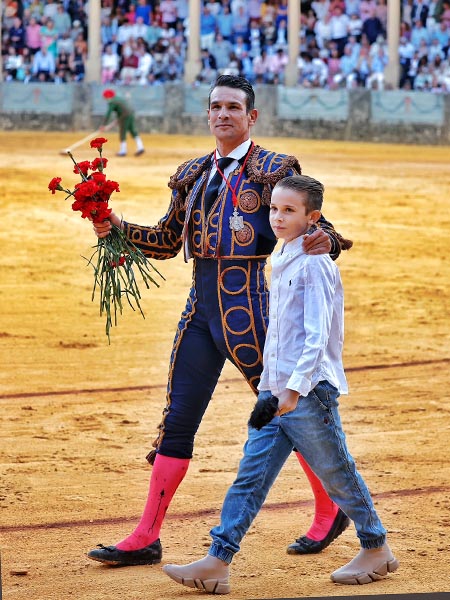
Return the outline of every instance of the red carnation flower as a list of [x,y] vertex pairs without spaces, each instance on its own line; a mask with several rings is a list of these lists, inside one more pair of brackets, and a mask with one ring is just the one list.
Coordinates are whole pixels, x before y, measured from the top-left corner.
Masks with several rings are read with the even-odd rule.
[[61,177],[54,177],[50,182],[48,186],[48,188],[54,195],[57,190],[60,191],[64,191],[64,190],[60,184],[60,183],[62,179]]
[[90,143],[90,147],[93,148],[97,148],[101,150],[102,147],[108,140],[102,137],[101,137],[93,139]]
[[88,171],[91,167],[91,165],[90,161],[82,161],[75,164],[73,171],[75,174],[82,173],[86,176],[88,172]]
[[108,159],[104,158],[95,158],[91,163],[91,169],[94,171],[102,171],[107,167]]

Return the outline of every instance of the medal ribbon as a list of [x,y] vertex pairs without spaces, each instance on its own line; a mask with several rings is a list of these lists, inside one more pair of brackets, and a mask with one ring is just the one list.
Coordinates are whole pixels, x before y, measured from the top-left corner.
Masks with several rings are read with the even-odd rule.
[[219,167],[218,162],[216,155],[216,149],[214,152],[214,158],[216,169],[217,170],[231,193],[233,206],[236,210],[238,203],[238,198],[236,194],[236,191],[238,187],[245,169],[246,164],[248,160],[252,150],[254,146],[253,140],[247,153],[243,164],[240,171],[238,179],[233,189],[229,181]]

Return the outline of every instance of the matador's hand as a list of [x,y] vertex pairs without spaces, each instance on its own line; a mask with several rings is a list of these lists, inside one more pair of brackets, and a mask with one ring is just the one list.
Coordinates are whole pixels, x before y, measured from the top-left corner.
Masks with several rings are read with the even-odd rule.
[[117,227],[121,228],[121,220],[116,214],[112,212],[109,216],[109,218],[101,223],[93,223],[93,227],[94,231],[98,238],[103,238],[108,236],[112,228],[112,225],[116,225]]
[[317,229],[310,234],[305,234],[303,237],[303,248],[306,254],[314,255],[323,254],[329,254],[331,250],[331,241],[329,235],[321,229]]

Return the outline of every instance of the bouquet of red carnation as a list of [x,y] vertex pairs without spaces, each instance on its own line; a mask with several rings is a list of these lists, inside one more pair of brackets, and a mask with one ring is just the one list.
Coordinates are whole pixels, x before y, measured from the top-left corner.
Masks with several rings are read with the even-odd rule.
[[[124,296],[133,310],[137,307],[145,319],[140,302],[141,296],[132,267],[137,267],[147,289],[153,284],[159,287],[158,283],[152,276],[152,271],[164,278],[137,247],[126,237],[120,228],[113,225],[110,234],[104,238],[99,238],[93,254],[87,261],[94,268],[94,284],[92,294],[93,301],[98,286],[100,294],[100,315],[106,314],[106,334],[110,342],[110,330],[112,325],[117,325],[118,312],[122,313]],[[95,223],[102,223],[112,212],[108,205],[112,192],[120,192],[118,183],[107,179],[104,173],[108,160],[102,157],[102,149],[107,139],[100,137],[91,141],[90,146],[98,150],[100,156],[91,161],[76,162],[72,154],[68,153],[74,164],[74,173],[80,174],[82,181],[76,184],[74,191],[61,187],[61,177],[52,178],[47,188],[54,194],[57,190],[67,193],[66,200],[73,196],[72,210],[81,212],[82,218],[87,218]]]

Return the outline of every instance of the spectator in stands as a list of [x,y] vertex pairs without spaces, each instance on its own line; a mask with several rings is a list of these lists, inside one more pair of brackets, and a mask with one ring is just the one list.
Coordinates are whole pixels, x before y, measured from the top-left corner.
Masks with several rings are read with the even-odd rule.
[[258,24],[261,22],[262,10],[262,0],[247,0],[247,8],[250,21],[255,20]]
[[64,10],[63,4],[58,4],[56,13],[53,19],[54,23],[54,27],[58,34],[60,36],[66,32],[70,32],[72,24],[69,14]]
[[130,24],[133,25],[136,23],[136,7],[134,3],[130,3],[128,7],[128,9],[125,13],[125,16]]
[[279,48],[274,55],[270,56],[270,69],[271,83],[276,84],[284,84],[285,73],[285,69],[289,61],[289,57],[283,48]]
[[421,91],[430,91],[432,87],[433,78],[427,65],[423,64],[423,65],[419,66],[418,72],[415,78],[414,83],[414,89]]
[[415,0],[412,6],[411,14],[411,18],[413,22],[420,21],[425,28],[427,24],[427,20],[429,12],[429,8],[428,1],[424,3],[424,0]]
[[216,18],[216,22],[219,15],[221,11],[222,6],[220,2],[216,2],[216,0],[205,0],[204,3],[208,8],[211,14]]
[[411,28],[409,24],[405,21],[400,22],[400,37],[405,37],[409,42],[411,38]]
[[147,30],[147,34],[145,39],[149,46],[149,47],[153,47],[161,38],[163,33],[163,30],[156,18],[152,18],[151,23]]
[[344,52],[340,59],[340,71],[335,75],[334,80],[339,86],[344,85],[348,88],[354,87],[354,83],[356,79],[356,75],[357,59],[353,54],[351,45],[347,44],[344,49]]
[[375,15],[380,21],[385,32],[387,29],[387,5],[386,0],[377,0],[377,2],[375,10]]
[[372,9],[371,13],[369,17],[363,21],[362,34],[366,35],[368,40],[371,45],[377,40],[378,36],[384,36],[385,32],[381,21],[376,15],[376,9]]
[[288,0],[278,0],[278,4],[276,12],[275,21],[275,25],[278,31],[281,21],[285,21],[286,24],[288,20]]
[[217,66],[215,57],[210,52],[207,48],[202,48],[201,53],[200,61],[201,67],[200,72],[197,78],[198,82],[210,84],[216,79],[217,75]]
[[40,0],[31,0],[30,4],[29,2],[28,8],[30,19],[33,17],[37,20],[35,21],[40,21],[43,15],[43,2]]
[[415,21],[414,26],[411,33],[411,41],[415,49],[418,50],[420,46],[422,40],[424,40],[428,46],[430,40],[430,36],[429,32],[423,24],[421,20],[419,19]]
[[362,46],[360,50],[359,55],[357,59],[355,71],[356,79],[357,83],[359,87],[365,87],[367,79],[370,73],[370,63],[371,61],[369,52],[369,48],[366,46]]
[[[360,0],[346,0],[345,5],[345,11],[346,13],[349,17],[350,18],[354,15],[361,19],[360,14]],[[361,21],[362,23],[362,18]]]
[[270,60],[267,54],[267,51],[263,48],[258,56],[253,58],[253,70],[255,78],[255,83],[268,83],[271,78],[270,73]]
[[66,30],[57,40],[56,44],[57,56],[63,53],[70,55],[74,52],[74,42],[70,35],[70,30]]
[[361,18],[363,22],[374,15],[376,10],[376,1],[374,0],[361,0],[359,9],[359,13]]
[[178,17],[177,10],[177,6],[174,0],[161,0],[159,5],[161,12],[162,20],[162,24],[167,24],[168,29],[175,29]]
[[29,49],[31,54],[34,55],[40,48],[42,44],[41,35],[41,26],[35,17],[31,15],[29,23],[26,27],[26,35],[25,37],[26,45]]
[[262,29],[262,33],[266,50],[269,43],[273,45],[276,38],[276,28],[274,22],[270,21],[266,21],[268,22],[263,22]]
[[233,50],[237,57],[240,58],[244,52],[248,52],[249,49],[247,44],[243,36],[238,36],[235,38],[235,42],[233,45]]
[[14,45],[10,45],[8,49],[8,53],[4,61],[3,67],[5,74],[5,80],[8,81],[16,80],[18,71],[23,65],[23,60],[21,55],[19,55]]
[[330,30],[331,39],[336,45],[340,56],[342,56],[348,39],[349,23],[350,19],[342,10],[341,5],[336,5],[330,19],[330,24],[331,32]]
[[450,26],[446,25],[445,21],[442,20],[439,24],[437,28],[433,33],[433,37],[436,37],[439,41],[439,43],[444,53],[444,56],[447,57],[448,55],[450,36]]
[[32,67],[32,76],[33,80],[52,81],[55,73],[55,59],[52,53],[49,52],[46,46],[42,46],[42,47],[39,51],[35,53],[33,60]]
[[384,90],[384,71],[388,61],[388,58],[384,50],[384,48],[380,47],[377,53],[374,57],[370,57],[370,73],[366,80],[366,88],[373,89]]
[[53,19],[49,18],[45,21],[45,19],[41,28],[41,34],[42,46],[47,48],[50,53],[56,58],[57,52],[57,47],[56,42],[59,36],[55,29]]
[[55,0],[45,0],[44,4],[43,15],[43,16],[48,18],[49,19],[54,20],[55,17],[57,12],[58,6],[54,1]]
[[135,73],[136,81],[141,85],[146,85],[148,79],[148,75],[152,68],[154,60],[146,44],[142,40],[141,43],[138,39],[136,53],[138,57],[138,65],[136,75]]
[[125,18],[119,26],[117,32],[117,37],[116,39],[119,46],[119,53],[123,52],[122,51],[122,47],[133,37],[133,25],[129,22],[128,18]]
[[358,14],[353,13],[349,18],[348,29],[349,36],[354,36],[358,42],[361,38],[363,24],[362,20]]
[[79,33],[74,43],[74,51],[71,57],[71,68],[73,75],[74,81],[79,82],[84,80],[85,74],[85,66],[87,58],[87,44],[84,39],[83,34]]
[[399,43],[399,48],[398,48],[401,73],[400,74],[399,87],[403,88],[405,84],[408,79],[408,73],[410,69],[412,59],[414,55],[415,49],[411,42],[406,39],[405,37],[401,37]]
[[[269,22],[275,24],[277,9],[276,0],[265,0],[261,7],[261,16],[262,24],[269,23]],[[326,2],[329,0],[321,0]]]
[[23,26],[22,21],[19,17],[14,17],[13,22],[13,26],[9,30],[9,37],[10,43],[15,49],[17,54],[21,55],[24,47],[25,47],[26,31],[25,27]]
[[242,37],[246,43],[249,39],[249,25],[250,23],[248,14],[244,6],[239,6],[238,11],[233,14],[233,35],[235,39]]
[[80,34],[84,39],[85,33],[84,28],[80,20],[75,19],[72,23],[71,34],[71,36],[74,41],[79,38]]
[[102,54],[101,61],[101,80],[102,84],[110,83],[114,82],[118,75],[120,66],[119,56],[114,52],[112,46],[109,44],[107,44]]
[[262,46],[264,45],[264,39],[262,31],[258,21],[254,19],[250,20],[249,39],[249,54],[252,59],[257,56],[260,55]]
[[140,17],[142,17],[142,22],[147,25],[150,25],[151,21],[151,6],[147,2],[147,0],[137,0],[137,4],[135,13],[136,15],[136,21]]
[[223,75],[237,75],[235,76],[241,75],[242,71],[242,63],[240,59],[236,55],[233,50],[230,55],[229,65],[223,70]]
[[316,40],[318,45],[320,49],[324,49],[329,41],[330,43],[332,33],[331,32],[331,23],[330,25],[331,16],[328,12],[323,18],[319,18],[316,22],[314,29]]
[[229,40],[224,39],[221,33],[217,31],[215,38],[213,49],[213,54],[216,61],[216,66],[219,73],[221,74],[223,69],[227,67],[229,60],[230,54],[232,50],[232,45]]
[[232,41],[233,39],[233,16],[231,13],[230,6],[226,3],[222,8],[219,18],[217,22],[217,28],[225,40]]
[[135,82],[139,61],[136,51],[136,42],[131,38],[122,46],[121,61],[120,80],[123,84],[128,85]]
[[209,7],[205,5],[202,8],[200,20],[200,43],[202,48],[206,48],[211,50],[213,45],[216,29],[216,18],[210,11]]
[[73,77],[71,66],[71,53],[63,52],[57,54],[58,55],[56,59],[55,70],[58,76],[60,83],[68,82],[72,81]]
[[189,7],[188,0],[174,0],[177,8],[177,24],[180,25],[184,29],[187,23],[189,16]]
[[277,29],[277,35],[275,41],[275,46],[282,49],[287,50],[288,46],[287,33],[287,23],[285,20],[281,20]]

